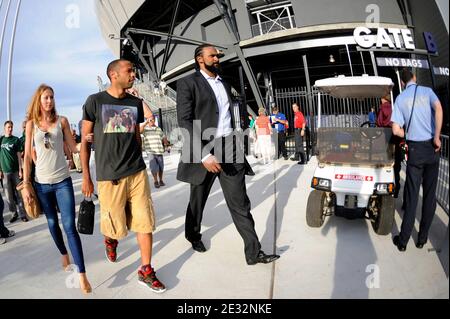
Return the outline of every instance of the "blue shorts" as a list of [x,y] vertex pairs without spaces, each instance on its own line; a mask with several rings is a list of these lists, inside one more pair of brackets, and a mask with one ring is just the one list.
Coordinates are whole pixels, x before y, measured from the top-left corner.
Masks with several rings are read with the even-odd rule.
[[163,155],[161,155],[149,154],[149,159],[150,169],[152,174],[155,174],[159,172],[163,172],[164,170],[164,159]]

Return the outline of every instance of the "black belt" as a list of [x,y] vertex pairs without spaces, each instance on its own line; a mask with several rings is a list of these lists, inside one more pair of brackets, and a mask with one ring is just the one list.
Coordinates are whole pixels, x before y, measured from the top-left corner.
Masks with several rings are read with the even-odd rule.
[[433,139],[429,139],[431,140],[421,141],[417,141],[407,140],[407,143],[410,144],[429,144],[433,142]]

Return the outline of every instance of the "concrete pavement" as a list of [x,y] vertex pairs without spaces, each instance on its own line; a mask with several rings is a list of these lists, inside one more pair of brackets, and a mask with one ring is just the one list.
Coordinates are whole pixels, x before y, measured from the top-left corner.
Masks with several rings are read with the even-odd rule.
[[[99,229],[99,215],[96,216],[95,234],[91,236],[81,235],[88,276],[95,292],[84,297],[77,287],[77,274],[62,271],[58,252],[47,228],[45,216],[27,223],[18,222],[9,225],[9,213],[4,213],[6,226],[16,231],[16,236],[0,247],[0,298],[57,298],[66,299],[87,298],[186,299],[190,298],[213,299],[241,299],[380,298],[449,298],[448,261],[448,217],[439,207],[431,229],[430,242],[420,251],[411,240],[405,253],[400,253],[392,243],[392,236],[379,236],[374,233],[369,222],[365,220],[347,220],[333,216],[327,219],[321,229],[308,228],[305,218],[306,204],[315,165],[315,157],[307,166],[299,166],[296,162],[280,160],[264,166],[251,156],[249,159],[257,175],[246,180],[257,232],[266,253],[276,252],[282,257],[273,264],[249,266],[245,262],[242,240],[233,224],[218,182],[214,185],[205,210],[202,233],[208,251],[202,254],[194,252],[184,237],[184,216],[189,194],[189,186],[175,180],[178,155],[166,156],[165,188],[152,189],[157,221],[157,230],[154,236],[153,264],[160,279],[169,289],[162,295],[155,294],[137,283],[137,270],[140,265],[138,246],[134,234],[119,242],[118,262],[114,264],[107,262]],[[77,203],[81,201],[81,174],[72,173]],[[393,232],[397,233],[401,223],[401,203],[397,203],[396,221]]]

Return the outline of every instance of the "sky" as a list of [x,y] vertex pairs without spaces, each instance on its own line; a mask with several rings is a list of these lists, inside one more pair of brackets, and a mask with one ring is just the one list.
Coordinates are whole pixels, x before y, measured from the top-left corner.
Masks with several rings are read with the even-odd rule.
[[[98,91],[97,76],[101,76],[104,82],[106,78],[106,68],[109,62],[115,58],[103,38],[96,15],[94,0],[22,0],[17,26],[13,55],[12,74],[12,119],[15,124],[14,135],[20,136],[21,132],[21,124],[24,119],[25,113],[32,96],[39,85],[43,83],[50,85],[55,91],[56,108],[59,114],[68,117],[70,123],[77,124],[82,116],[82,107],[88,96]],[[0,123],[5,123],[7,116],[6,102],[7,82],[7,70],[13,21],[17,5],[17,0],[12,0],[3,45],[0,68]],[[9,0],[0,0],[3,4],[0,13],[0,34],[5,18],[6,7]]]

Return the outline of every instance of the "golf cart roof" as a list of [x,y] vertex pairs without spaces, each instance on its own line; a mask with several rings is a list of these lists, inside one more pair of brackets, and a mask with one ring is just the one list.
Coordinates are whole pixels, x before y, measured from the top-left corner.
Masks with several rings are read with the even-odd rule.
[[337,98],[379,98],[390,94],[391,91],[394,84],[390,78],[375,76],[362,75],[364,76],[357,76],[349,77],[341,76],[319,80],[315,82],[315,86],[322,92],[327,93]]

